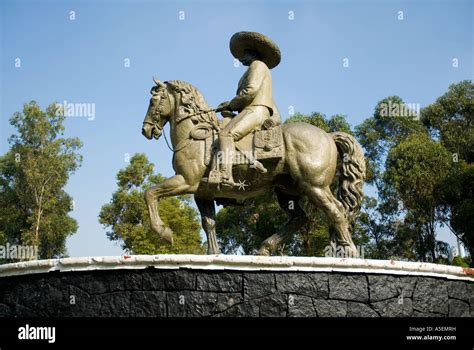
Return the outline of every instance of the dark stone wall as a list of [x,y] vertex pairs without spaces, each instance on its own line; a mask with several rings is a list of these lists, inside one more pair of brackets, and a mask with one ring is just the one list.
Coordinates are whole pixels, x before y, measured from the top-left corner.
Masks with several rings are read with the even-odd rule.
[[122,270],[75,272],[57,272],[0,278],[0,317],[201,317],[205,316],[226,317],[401,317],[470,317],[474,316],[474,282],[452,281],[440,278],[413,276],[310,272],[257,272],[190,270],[163,270],[151,268],[143,270]]

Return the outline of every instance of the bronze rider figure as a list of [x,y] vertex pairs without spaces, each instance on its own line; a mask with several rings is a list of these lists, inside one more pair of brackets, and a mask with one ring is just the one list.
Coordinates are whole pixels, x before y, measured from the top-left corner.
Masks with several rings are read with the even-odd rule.
[[281,54],[277,45],[270,39],[262,34],[253,32],[238,32],[231,37],[230,44],[230,51],[242,64],[248,68],[239,81],[236,96],[230,101],[221,103],[217,108],[226,111],[238,111],[237,115],[230,113],[222,113],[226,116],[233,116],[232,120],[222,129],[219,135],[219,156],[222,184],[231,187],[236,186],[232,174],[232,161],[235,150],[235,142],[259,128],[267,118],[273,118],[274,125],[281,124],[281,118],[273,98],[272,89],[272,78],[270,70],[278,65],[281,59]]

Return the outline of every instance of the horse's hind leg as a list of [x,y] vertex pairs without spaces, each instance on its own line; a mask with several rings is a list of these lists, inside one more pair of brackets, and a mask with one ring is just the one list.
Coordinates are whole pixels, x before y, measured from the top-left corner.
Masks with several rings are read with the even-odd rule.
[[208,245],[208,249],[207,254],[219,254],[220,252],[217,242],[216,234],[215,213],[215,208],[214,201],[205,199],[195,196],[195,201],[201,215],[202,226],[207,236]]
[[357,257],[358,255],[356,248],[352,240],[351,234],[349,230],[349,223],[344,213],[344,209],[341,203],[335,198],[330,189],[329,186],[323,188],[308,186],[305,191],[306,194],[316,207],[320,208],[328,218],[335,231],[335,235],[332,233],[330,239],[332,244],[342,246],[350,255],[350,257]]
[[275,192],[277,196],[279,205],[290,217],[283,227],[275,234],[266,239],[261,246],[258,253],[260,255],[270,255],[282,244],[290,238],[293,234],[297,233],[300,228],[308,222],[308,218],[305,212],[301,207],[299,203],[300,197],[286,194],[277,188]]

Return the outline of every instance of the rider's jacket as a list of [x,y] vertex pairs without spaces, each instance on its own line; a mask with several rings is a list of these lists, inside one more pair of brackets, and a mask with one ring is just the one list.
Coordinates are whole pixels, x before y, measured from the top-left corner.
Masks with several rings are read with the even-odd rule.
[[277,114],[278,112],[272,94],[272,79],[270,71],[266,64],[261,61],[255,60],[250,65],[240,80],[238,86],[236,97],[230,101],[230,109],[241,112],[245,107],[252,106],[264,106],[268,107],[270,111],[270,115]]

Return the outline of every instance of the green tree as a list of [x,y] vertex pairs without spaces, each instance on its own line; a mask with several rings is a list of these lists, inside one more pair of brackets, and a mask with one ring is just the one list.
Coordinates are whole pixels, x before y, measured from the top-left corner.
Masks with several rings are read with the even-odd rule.
[[154,164],[150,163],[144,154],[134,154],[128,166],[117,173],[117,191],[113,193],[111,201],[107,204],[103,205],[99,214],[99,222],[109,229],[107,233],[108,238],[113,241],[120,241],[123,249],[132,254],[166,254],[179,253],[204,254],[204,249],[201,243],[200,226],[196,210],[189,205],[189,196],[172,197],[163,199],[159,202],[160,215],[164,223],[174,231],[174,244],[171,246],[163,242],[151,229],[147,208],[144,197],[144,192],[151,186],[162,182],[166,179],[160,175],[153,175]]
[[64,127],[63,123],[65,118],[57,109],[56,104],[52,104],[43,112],[35,101],[24,105],[23,111],[15,113],[10,120],[11,125],[16,128],[17,133],[11,136],[9,140],[11,147],[9,151],[0,158],[0,241],[16,245],[24,245],[37,246],[40,258],[50,258],[63,256],[66,252],[65,242],[67,237],[77,231],[77,222],[68,215],[73,206],[72,199],[63,189],[72,173],[81,165],[82,157],[76,152],[82,145],[78,138],[63,138]]
[[414,227],[419,234],[417,248],[419,260],[426,261],[426,253],[430,253],[430,261],[437,261],[438,252],[446,254],[446,248],[445,243],[436,241],[436,224],[442,221],[444,216],[443,195],[441,189],[446,180],[451,168],[451,158],[448,152],[440,143],[433,140],[425,133],[412,135],[391,149],[387,157],[386,168],[384,179],[388,186],[392,186],[396,191],[403,204],[404,209],[410,212]]
[[[378,202],[372,206],[372,210],[364,226],[371,238],[377,243],[377,236],[384,237],[382,245],[375,244],[377,257],[413,260],[422,260],[438,258],[449,250],[447,244],[436,240],[435,226],[442,222],[446,212],[443,208],[442,187],[450,166],[445,148],[435,140],[431,139],[426,128],[419,119],[419,113],[407,106],[399,96],[390,96],[378,102],[372,116],[356,127],[356,134],[365,151],[368,162],[369,175],[367,181],[375,186],[378,192]],[[443,179],[437,171],[428,167],[440,166],[444,172]],[[421,198],[430,202],[424,207]],[[440,165],[435,161],[441,161]],[[429,251],[430,257],[426,256]]]
[[[440,140],[441,144],[451,153],[452,161],[452,167],[442,190],[448,212],[444,222],[465,246],[470,253],[472,259],[474,255],[474,221],[472,213],[474,212],[474,127],[473,123],[474,111],[474,84],[469,79],[450,86],[447,92],[421,111],[421,120],[435,139]],[[471,258],[471,262],[474,268],[474,262]]]

